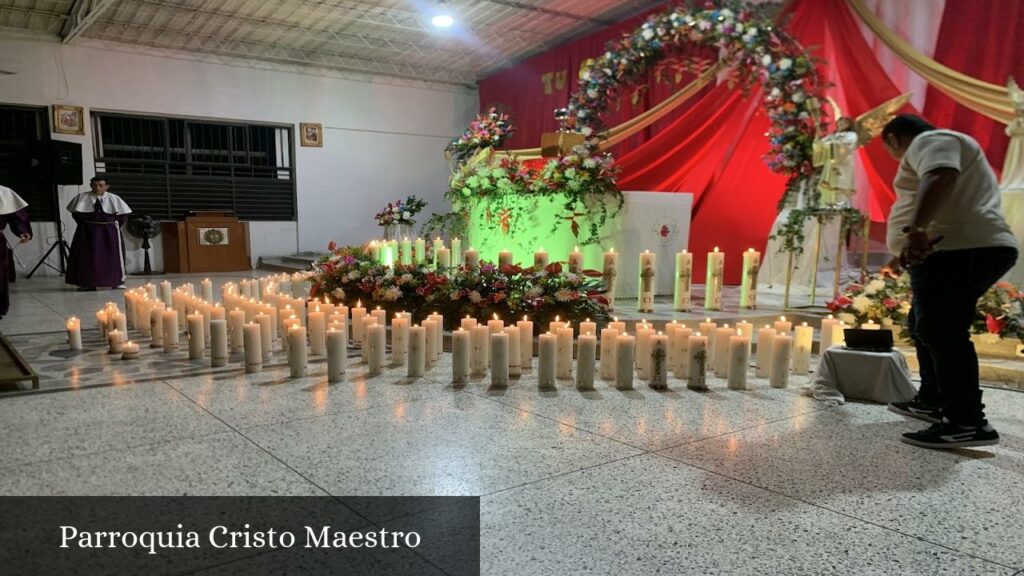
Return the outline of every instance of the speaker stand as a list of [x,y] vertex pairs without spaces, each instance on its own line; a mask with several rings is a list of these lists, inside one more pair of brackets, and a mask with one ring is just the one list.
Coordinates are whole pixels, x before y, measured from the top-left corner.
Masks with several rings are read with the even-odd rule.
[[[70,248],[63,235],[63,225],[59,217],[55,222],[55,226],[57,233],[57,237],[46,252],[36,264],[27,276],[30,280],[40,267],[45,265],[62,275],[66,273],[66,267],[70,252]],[[57,268],[47,261],[54,249],[58,250],[59,262]]]
[[155,272],[152,270],[150,256],[150,251],[151,246],[149,241],[149,237],[144,237],[141,247],[144,251],[144,271],[141,273],[135,273],[130,275],[135,276],[157,276],[164,275],[163,271]]

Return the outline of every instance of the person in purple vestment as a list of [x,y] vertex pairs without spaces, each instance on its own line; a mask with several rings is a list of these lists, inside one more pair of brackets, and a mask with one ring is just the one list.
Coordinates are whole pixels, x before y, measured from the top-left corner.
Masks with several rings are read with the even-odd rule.
[[123,242],[120,229],[132,211],[118,195],[108,192],[107,181],[98,175],[90,180],[90,191],[78,194],[67,206],[77,224],[77,228],[73,238],[66,275],[66,283],[78,286],[78,291],[94,291],[97,287],[124,288],[125,275]]
[[[32,233],[26,208],[28,204],[10,188],[0,185],[0,231],[9,225],[12,232],[20,238],[20,243],[28,242],[32,237]],[[0,232],[0,318],[2,318],[8,313],[10,305],[9,296],[9,250],[6,235]]]

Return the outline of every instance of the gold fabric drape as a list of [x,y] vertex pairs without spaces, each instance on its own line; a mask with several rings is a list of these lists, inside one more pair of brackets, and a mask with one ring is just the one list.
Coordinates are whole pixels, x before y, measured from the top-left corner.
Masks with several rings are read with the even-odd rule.
[[939,90],[960,104],[972,110],[1004,124],[1010,124],[1014,118],[1014,109],[1005,87],[973,78],[948,67],[921,53],[888,27],[864,4],[863,0],[847,0],[850,7],[863,23],[905,64]]
[[[600,135],[601,141],[599,148],[603,151],[633,136],[666,116],[691,98],[707,85],[711,83],[722,69],[722,63],[718,62],[680,90],[645,112],[610,129]],[[536,158],[541,156],[541,148],[534,148],[503,151],[496,151],[496,153],[509,155],[524,159]]]

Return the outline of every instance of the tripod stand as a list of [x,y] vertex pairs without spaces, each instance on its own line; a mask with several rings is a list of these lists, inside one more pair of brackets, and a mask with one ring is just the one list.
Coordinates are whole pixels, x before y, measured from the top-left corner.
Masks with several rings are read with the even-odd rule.
[[[66,267],[70,252],[70,245],[65,241],[63,233],[63,223],[60,218],[59,199],[56,185],[53,185],[52,192],[54,211],[53,217],[57,234],[56,238],[49,248],[33,268],[27,276],[29,280],[43,264],[62,275],[66,273]],[[58,266],[56,267],[49,263],[48,259],[55,249],[58,250]]]

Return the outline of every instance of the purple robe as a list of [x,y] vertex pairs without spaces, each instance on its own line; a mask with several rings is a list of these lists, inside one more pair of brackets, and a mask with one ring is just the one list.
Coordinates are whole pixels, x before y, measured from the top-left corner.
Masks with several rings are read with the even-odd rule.
[[[7,314],[10,306],[9,295],[9,270],[10,266],[8,244],[6,235],[0,232],[0,319]],[[32,234],[27,210],[23,208],[12,213],[0,215],[0,231],[9,225],[11,230],[15,235]]]
[[120,227],[129,217],[125,214],[108,214],[100,209],[92,212],[71,211],[77,225],[70,251],[69,261],[66,273],[66,283],[82,287],[117,287],[125,283],[124,251]]

